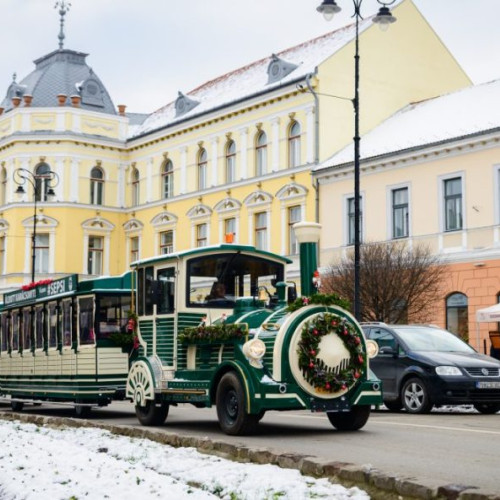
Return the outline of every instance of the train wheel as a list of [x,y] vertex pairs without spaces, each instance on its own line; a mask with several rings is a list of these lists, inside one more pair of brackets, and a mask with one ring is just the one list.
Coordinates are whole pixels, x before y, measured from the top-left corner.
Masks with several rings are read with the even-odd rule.
[[145,406],[135,405],[135,412],[138,419],[142,425],[147,426],[155,426],[162,425],[165,421],[167,417],[169,409],[168,403],[163,402],[159,405],[155,404],[155,402],[151,400],[147,400]]
[[219,424],[224,433],[231,435],[242,435],[254,433],[259,420],[258,415],[251,415],[246,413],[244,399],[245,397],[243,388],[239,378],[234,372],[227,372],[221,379],[217,388],[216,399],[216,405]]
[[21,412],[22,411],[24,406],[24,402],[18,401],[11,401],[11,407],[12,411],[19,412]]
[[78,404],[74,406],[75,415],[79,418],[87,418],[91,415],[92,409],[90,406],[78,405]]
[[348,412],[337,413],[331,412],[327,412],[327,415],[330,422],[337,430],[344,431],[353,431],[358,430],[365,425],[370,415],[371,407],[369,406],[355,406]]

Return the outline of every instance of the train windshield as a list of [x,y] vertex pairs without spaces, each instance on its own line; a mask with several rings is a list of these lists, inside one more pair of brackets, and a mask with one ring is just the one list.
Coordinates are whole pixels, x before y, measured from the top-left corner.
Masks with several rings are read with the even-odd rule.
[[191,259],[188,263],[187,274],[187,293],[186,302],[188,307],[233,308],[237,298],[255,296],[265,287],[271,295],[275,294],[275,283],[284,280],[284,265],[280,263],[254,256],[237,253],[230,253],[226,254],[218,254]]

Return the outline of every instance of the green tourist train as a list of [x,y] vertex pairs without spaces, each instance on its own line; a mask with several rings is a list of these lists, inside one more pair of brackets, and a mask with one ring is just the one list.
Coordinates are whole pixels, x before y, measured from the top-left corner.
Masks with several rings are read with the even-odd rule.
[[[215,406],[220,427],[227,434],[237,435],[253,433],[267,410],[305,410],[325,413],[333,427],[342,430],[358,430],[368,421],[371,407],[382,403],[380,382],[369,369],[369,358],[377,354],[376,343],[366,340],[359,325],[338,297],[316,293],[315,279],[318,224],[300,222],[295,227],[300,246],[301,284],[302,297],[297,297],[295,283],[286,280],[287,258],[244,245],[223,244],[149,258],[132,263],[132,272],[118,278],[105,278],[77,283],[76,276],[36,287],[36,293],[11,292],[5,295],[1,323],[0,390],[3,395],[10,395],[13,409],[20,410],[25,402],[64,401],[74,405],[79,415],[88,414],[89,409],[124,397],[132,401],[138,420],[144,425],[163,425],[171,407],[185,402],[200,408]],[[45,285],[55,293],[43,292]]]

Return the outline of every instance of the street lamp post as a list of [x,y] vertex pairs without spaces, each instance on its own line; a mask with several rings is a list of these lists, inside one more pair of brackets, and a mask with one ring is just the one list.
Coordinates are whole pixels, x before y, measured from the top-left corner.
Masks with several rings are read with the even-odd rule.
[[[360,283],[360,246],[361,242],[360,233],[360,146],[359,123],[359,82],[360,78],[359,69],[359,20],[363,19],[360,11],[363,0],[352,0],[354,8],[355,28],[355,50],[354,61],[355,59],[354,98],[352,99],[354,110],[354,136],[353,140],[354,144],[354,315],[357,320],[361,320]],[[381,29],[385,31],[390,24],[394,23],[396,19],[391,13],[388,6],[393,4],[397,0],[376,0],[381,6],[377,15],[373,18],[373,22],[379,25]],[[325,20],[330,21],[341,9],[334,0],[323,0],[320,6],[317,7],[317,11],[323,14]]]
[[14,181],[18,186],[16,193],[21,198],[25,193],[23,185],[27,183],[33,187],[34,201],[33,229],[31,241],[32,251],[31,274],[31,283],[35,281],[36,242],[37,210],[37,201],[48,201],[56,195],[53,189],[57,184],[59,179],[56,173],[50,170],[47,166],[40,174],[34,173],[24,168],[17,168],[14,172]]

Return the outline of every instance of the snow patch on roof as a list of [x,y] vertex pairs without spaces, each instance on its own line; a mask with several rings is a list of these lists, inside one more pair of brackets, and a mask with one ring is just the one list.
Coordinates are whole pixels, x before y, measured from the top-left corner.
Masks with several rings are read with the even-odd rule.
[[[279,57],[298,66],[297,68],[280,81],[267,85],[268,78],[267,69],[272,59],[272,55],[207,82],[186,94],[191,98],[201,103],[188,112],[176,118],[175,114],[175,100],[153,113],[145,120],[141,127],[136,128],[129,132],[130,137],[135,137],[176,123],[252,96],[264,92],[273,90],[281,86],[305,77],[308,73],[313,73],[318,65],[328,58],[354,39],[355,33],[355,24],[347,26],[280,52]],[[369,27],[372,23],[371,18],[367,18],[360,23],[359,27],[360,33]]]
[[[451,93],[408,105],[361,138],[360,149],[361,158],[370,158],[428,145],[490,130],[500,126],[500,79],[494,81],[470,87]],[[352,143],[321,164],[316,170],[353,162],[353,148]]]

